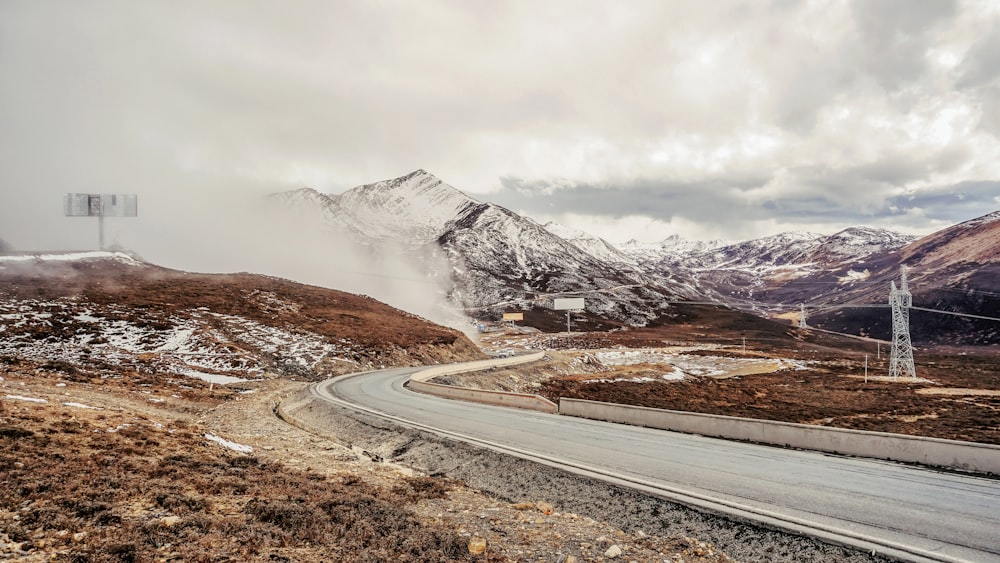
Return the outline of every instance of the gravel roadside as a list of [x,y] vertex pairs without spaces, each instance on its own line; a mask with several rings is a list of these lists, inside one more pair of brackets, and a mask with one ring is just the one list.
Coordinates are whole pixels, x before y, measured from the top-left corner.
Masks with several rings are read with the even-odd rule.
[[[687,545],[687,557],[714,556],[721,552],[736,560],[768,562],[790,561],[868,562],[884,559],[816,540],[692,510],[681,505],[521,459],[472,446],[394,424],[389,421],[333,405],[316,406],[291,393],[285,405],[296,421],[313,429],[324,428],[324,434],[379,462],[407,467],[427,475],[459,480],[500,503],[463,514],[448,511],[427,502],[426,518],[455,518],[467,533],[511,540],[511,532],[498,528],[492,511],[501,506],[547,503],[564,519],[604,523],[614,530],[611,535],[588,531],[561,536],[557,547],[530,540],[508,553],[519,560],[555,561],[568,553],[585,561],[602,561],[610,544],[621,547],[626,561],[678,560],[662,554]],[[531,517],[524,517],[516,532],[530,538],[543,530],[546,520],[532,524]],[[662,544],[653,552],[644,550],[654,539]]]

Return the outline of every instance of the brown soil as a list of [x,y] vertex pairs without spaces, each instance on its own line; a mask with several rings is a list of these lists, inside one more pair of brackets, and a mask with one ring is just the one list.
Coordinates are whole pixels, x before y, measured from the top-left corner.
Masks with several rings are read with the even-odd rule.
[[[462,343],[465,351],[476,356],[475,347],[459,332],[439,326],[370,298],[267,276],[252,274],[201,274],[176,271],[149,265],[135,266],[107,260],[83,260],[63,263],[53,262],[26,265],[10,263],[0,270],[3,287],[0,296],[17,299],[54,299],[71,296],[100,306],[113,305],[125,311],[153,312],[162,317],[200,307],[219,313],[240,316],[274,326],[292,326],[326,336],[346,339],[369,346],[404,347]],[[271,305],[265,300],[248,298],[260,293],[278,294],[282,300]]]
[[[271,411],[282,396],[297,392],[305,384],[279,379],[264,381],[251,394],[195,383],[182,391],[166,381],[138,383],[128,378],[74,382],[43,370],[0,371],[0,473],[6,494],[0,496],[0,559],[91,561],[553,561],[574,552],[585,561],[598,561],[611,545],[618,545],[633,560],[729,561],[715,548],[696,539],[628,534],[586,516],[563,512],[542,499],[524,498],[509,503],[481,494],[456,481],[421,475],[294,428],[278,420]],[[208,433],[254,449],[249,453],[235,452],[205,438]],[[479,540],[486,540],[484,552],[478,553]]]
[[[484,355],[464,336],[364,297],[253,275],[200,275],[101,260],[0,267],[0,299],[10,312],[27,309],[35,315],[32,324],[0,319],[1,337],[13,343],[0,358],[0,559],[31,561],[512,561],[601,560],[606,550],[617,544],[629,560],[729,561],[715,547],[689,537],[632,534],[584,515],[560,511],[540,497],[499,500],[447,479],[420,474],[284,424],[271,411],[283,396],[300,391],[307,381],[325,376],[318,369],[293,381],[279,372],[265,373],[262,379],[225,387],[157,370],[155,347],[114,364],[97,362],[89,355],[52,360],[23,354],[41,342],[58,345],[93,327],[75,317],[88,312],[155,332],[168,330],[176,319],[200,319],[199,310],[249,319],[260,324],[318,335],[328,342],[349,343],[357,365],[390,366],[478,359]],[[236,452],[208,439],[208,433],[254,449],[249,453]],[[243,343],[220,340],[209,353],[224,356]]]
[[[332,362],[321,370],[297,370],[293,359],[280,358],[234,343],[217,343],[218,352],[223,355],[237,347],[239,352],[254,355],[272,371],[319,378],[367,367],[376,368],[385,365],[416,365],[478,359],[484,356],[466,336],[367,297],[260,275],[244,274],[195,274],[104,259],[61,262],[7,263],[0,267],[0,300],[15,309],[26,307],[50,317],[44,322],[24,324],[0,322],[4,337],[25,336],[34,341],[57,341],[81,334],[93,333],[95,325],[75,318],[76,313],[94,311],[108,321],[123,321],[154,332],[169,330],[178,319],[195,321],[205,330],[220,322],[199,317],[201,311],[247,319],[261,325],[311,335],[349,350],[346,362]],[[152,350],[132,360],[134,370],[147,371],[158,364],[158,354]],[[82,358],[66,370],[98,371],[107,367]]]

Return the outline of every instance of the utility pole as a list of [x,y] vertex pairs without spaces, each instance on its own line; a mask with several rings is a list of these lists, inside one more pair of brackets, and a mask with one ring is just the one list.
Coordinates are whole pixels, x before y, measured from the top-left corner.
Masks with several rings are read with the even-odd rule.
[[890,376],[897,380],[900,376],[916,378],[913,350],[909,330],[909,309],[912,305],[912,296],[908,288],[906,265],[901,267],[901,275],[900,286],[897,290],[894,280],[891,284],[889,299],[892,315],[892,345],[890,353]]

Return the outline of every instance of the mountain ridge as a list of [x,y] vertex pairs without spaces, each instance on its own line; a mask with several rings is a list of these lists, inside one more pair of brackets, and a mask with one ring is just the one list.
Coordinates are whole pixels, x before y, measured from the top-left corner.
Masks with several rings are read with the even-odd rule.
[[[941,258],[946,267],[964,254],[988,264],[990,253],[1000,253],[999,247],[950,243],[951,233],[938,240],[929,235],[920,239],[883,228],[855,226],[830,234],[791,232],[745,241],[686,241],[675,235],[653,245],[632,242],[616,246],[590,234],[551,223],[543,225],[496,204],[475,200],[421,168],[401,177],[356,187],[336,196],[298,191],[283,198],[294,205],[319,206],[327,222],[362,237],[387,239],[434,250],[447,258],[451,268],[449,298],[470,315],[498,316],[505,307],[545,311],[555,296],[577,295],[587,297],[587,313],[628,325],[641,326],[672,314],[668,302],[688,300],[759,309],[783,304],[820,303],[856,286],[889,279],[900,263],[932,253],[941,257],[946,249],[954,258]],[[991,230],[1000,216],[1000,212],[969,221],[965,229]],[[966,260],[960,268],[966,277],[975,275],[976,261]],[[855,333],[873,330],[874,326],[852,329]],[[973,257],[970,248],[980,249]]]

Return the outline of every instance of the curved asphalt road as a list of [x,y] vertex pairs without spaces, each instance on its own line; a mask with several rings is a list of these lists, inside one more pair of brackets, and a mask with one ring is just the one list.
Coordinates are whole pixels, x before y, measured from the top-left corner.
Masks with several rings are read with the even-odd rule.
[[727,513],[909,560],[1000,562],[1000,480],[943,472],[874,460],[849,458],[756,445],[529,411],[447,400],[410,391],[402,386],[410,374],[423,368],[400,368],[326,381],[312,387],[315,397],[372,412],[442,434],[594,476],[708,510]]

